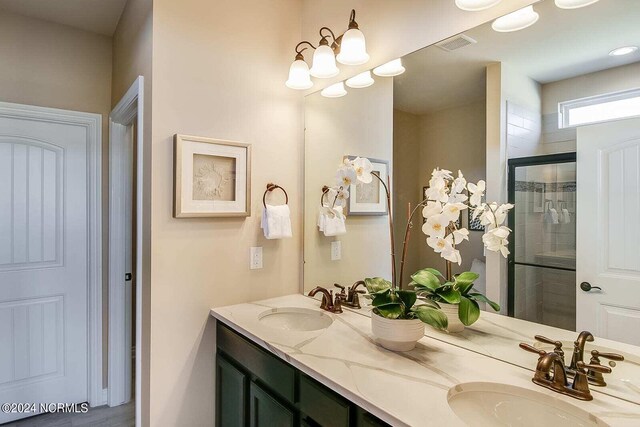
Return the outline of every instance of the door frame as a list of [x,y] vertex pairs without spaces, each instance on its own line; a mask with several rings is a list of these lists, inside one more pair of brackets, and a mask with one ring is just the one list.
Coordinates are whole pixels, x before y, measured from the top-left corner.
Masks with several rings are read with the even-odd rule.
[[88,371],[87,398],[91,407],[106,404],[106,396],[102,380],[103,373],[102,346],[103,339],[102,328],[102,186],[101,172],[102,146],[102,115],[98,114],[4,102],[0,102],[0,117],[64,124],[84,128],[86,132],[87,148],[87,216],[88,225],[87,242],[88,255],[87,274],[87,286],[88,332],[87,367]]
[[110,193],[109,230],[109,334],[108,353],[109,357],[108,376],[108,406],[117,406],[128,401],[131,373],[131,365],[127,360],[131,353],[127,346],[127,331],[131,330],[132,317],[127,315],[127,305],[130,301],[122,284],[125,273],[125,264],[117,257],[125,251],[126,245],[132,243],[125,240],[125,227],[131,226],[131,217],[124,212],[124,195],[131,189],[132,181],[125,178],[133,176],[125,172],[124,154],[130,142],[130,126],[136,125],[137,144],[136,207],[136,270],[135,274],[136,290],[136,305],[135,309],[136,327],[135,335],[136,357],[135,387],[136,419],[140,410],[141,376],[142,369],[141,362],[142,307],[143,223],[143,157],[144,77],[139,75],[109,115],[110,143],[110,172],[109,187]]
[[[515,195],[515,171],[517,167],[532,166],[561,163],[569,163],[578,161],[576,152],[567,152],[565,153],[542,155],[508,159],[508,182],[507,186],[508,192],[508,203],[514,204],[514,208],[509,211],[508,216],[508,226],[513,229],[508,246],[509,251],[508,260],[508,273],[507,296],[508,309],[507,314],[511,317],[515,317],[515,251],[516,243],[515,220],[516,216]],[[552,267],[561,270],[566,270],[566,269],[558,267]],[[536,267],[536,265],[530,265]]]

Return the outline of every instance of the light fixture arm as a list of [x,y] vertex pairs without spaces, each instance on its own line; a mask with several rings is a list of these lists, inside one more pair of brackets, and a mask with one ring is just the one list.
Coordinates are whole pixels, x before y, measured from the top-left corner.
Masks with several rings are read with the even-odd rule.
[[309,45],[311,48],[315,50],[316,48],[314,45],[309,42],[305,40],[297,44],[295,48],[296,56],[295,60],[304,60],[304,58],[302,54],[303,51],[307,49],[307,47],[300,49],[301,46],[305,44]]
[[349,20],[348,29],[357,29],[359,28],[357,23],[355,20],[356,13],[355,9],[352,9]]

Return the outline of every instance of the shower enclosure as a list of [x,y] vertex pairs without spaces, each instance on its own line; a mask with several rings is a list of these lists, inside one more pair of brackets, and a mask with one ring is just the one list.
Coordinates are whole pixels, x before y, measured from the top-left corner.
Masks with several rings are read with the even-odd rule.
[[512,230],[509,247],[510,251],[508,262],[508,314],[513,317],[575,331],[576,316],[576,153],[560,154],[520,158],[509,160],[508,188],[509,202],[515,205],[509,215],[509,226]]

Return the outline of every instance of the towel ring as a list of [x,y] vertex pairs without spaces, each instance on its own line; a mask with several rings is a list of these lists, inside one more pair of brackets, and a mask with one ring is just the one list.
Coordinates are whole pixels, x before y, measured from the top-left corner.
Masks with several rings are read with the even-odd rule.
[[268,183],[266,187],[266,189],[263,195],[263,204],[266,210],[266,199],[267,193],[272,191],[276,189],[280,189],[284,192],[285,196],[285,204],[288,204],[288,195],[285,189],[282,187],[278,185],[272,183]]
[[320,206],[323,207],[323,201],[325,197],[326,196],[327,196],[330,189],[329,187],[325,185],[325,186],[322,187],[322,192],[320,202]]

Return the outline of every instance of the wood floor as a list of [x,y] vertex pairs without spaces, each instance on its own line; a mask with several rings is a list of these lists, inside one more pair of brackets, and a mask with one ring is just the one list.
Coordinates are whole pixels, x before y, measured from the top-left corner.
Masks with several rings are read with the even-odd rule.
[[92,408],[85,414],[70,414],[56,413],[40,415],[2,425],[2,427],[107,427],[135,427],[135,403],[133,400],[127,404],[115,407],[104,406]]

